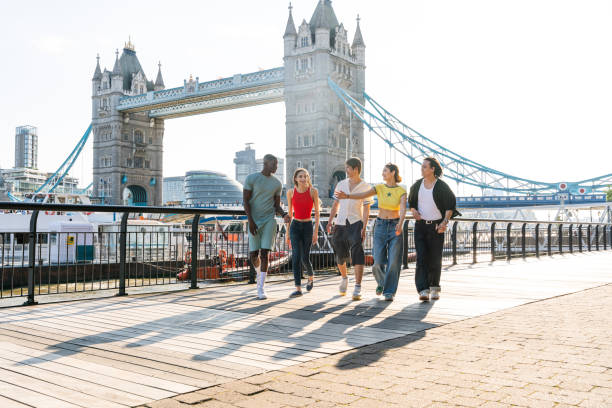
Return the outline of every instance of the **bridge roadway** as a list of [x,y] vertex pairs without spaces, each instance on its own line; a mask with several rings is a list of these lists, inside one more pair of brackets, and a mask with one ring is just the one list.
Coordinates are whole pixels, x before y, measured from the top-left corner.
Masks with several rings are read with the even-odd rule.
[[[440,326],[452,328],[453,323],[553,297],[606,285],[612,282],[611,264],[612,252],[558,256],[539,260],[533,259],[452,267],[443,272],[441,300],[434,303],[417,302],[413,281],[413,270],[403,271],[397,298],[390,304],[374,297],[374,284],[371,274],[364,279],[364,300],[357,302],[337,295],[337,276],[318,279],[313,292],[296,299],[288,299],[291,282],[273,282],[268,285],[268,301],[254,300],[254,286],[236,285],[189,291],[53,303],[29,307],[4,308],[0,312],[0,407],[117,407],[146,405],[154,407],[184,406],[179,401],[194,402],[208,400],[206,392],[218,392],[219,400],[245,407],[260,400],[262,388],[251,384],[268,375],[301,373],[305,384],[308,377],[306,365],[335,354],[392,339],[398,342],[411,336],[423,337]],[[471,341],[487,345],[493,335],[475,331]],[[461,330],[469,338],[472,325],[467,322]],[[291,406],[286,403],[267,403],[266,407]],[[231,406],[212,399],[211,406]],[[499,345],[491,344],[486,349],[495,353]],[[350,378],[350,366],[344,369],[344,378]],[[358,405],[359,395],[349,398]],[[309,384],[328,384],[311,379]],[[370,386],[364,377],[362,387]]]

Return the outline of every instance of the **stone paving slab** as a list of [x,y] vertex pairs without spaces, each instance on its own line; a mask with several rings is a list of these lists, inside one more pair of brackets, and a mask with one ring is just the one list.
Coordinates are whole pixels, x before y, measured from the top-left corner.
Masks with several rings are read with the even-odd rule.
[[612,284],[514,307],[486,315],[452,323],[297,365],[148,404],[151,408],[174,407],[312,407],[531,407],[612,407]]

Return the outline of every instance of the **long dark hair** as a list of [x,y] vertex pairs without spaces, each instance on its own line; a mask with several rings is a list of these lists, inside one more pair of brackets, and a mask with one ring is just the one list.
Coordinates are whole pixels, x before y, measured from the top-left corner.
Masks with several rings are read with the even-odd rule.
[[426,157],[424,160],[429,162],[430,168],[431,166],[434,170],[434,175],[436,178],[440,178],[443,174],[443,170],[441,165],[438,160],[434,157]]

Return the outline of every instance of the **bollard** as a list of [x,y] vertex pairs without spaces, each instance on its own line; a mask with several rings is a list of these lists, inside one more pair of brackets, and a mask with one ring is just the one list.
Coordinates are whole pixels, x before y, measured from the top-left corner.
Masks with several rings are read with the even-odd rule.
[[119,291],[116,296],[126,296],[126,284],[125,280],[126,272],[127,245],[127,228],[129,213],[126,212],[122,214],[120,226],[120,247],[119,284]]
[[410,221],[406,220],[403,225],[403,232],[402,230],[403,238],[403,269],[408,269],[408,252],[409,248],[408,247],[408,225]]
[[478,239],[477,230],[478,222],[474,222],[473,224],[472,231],[473,236],[472,237],[473,263],[477,263],[477,249]]
[[492,221],[490,232],[490,242],[491,258],[491,262],[495,262],[495,231],[496,223]]
[[34,284],[35,276],[34,276],[36,261],[37,228],[37,220],[39,213],[38,209],[32,212],[30,220],[29,245],[29,255],[28,278],[28,288],[27,301],[23,303],[24,306],[35,305],[39,302],[35,302],[35,295]]
[[451,234],[452,248],[452,255],[453,261],[452,265],[456,265],[457,263],[457,232],[458,222],[454,222]]
[[199,224],[200,214],[196,214],[193,219],[192,222],[191,247],[191,277],[191,284],[190,289],[197,289],[197,271],[199,252]]

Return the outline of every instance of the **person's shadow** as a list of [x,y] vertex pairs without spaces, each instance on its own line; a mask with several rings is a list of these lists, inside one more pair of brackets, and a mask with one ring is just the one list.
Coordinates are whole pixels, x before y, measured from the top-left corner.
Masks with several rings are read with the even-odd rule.
[[405,327],[408,322],[415,332],[376,344],[364,346],[353,350],[347,353],[336,363],[336,367],[342,370],[349,370],[358,366],[369,365],[381,359],[390,350],[402,347],[425,337],[426,335],[426,330],[437,326],[436,324],[423,322],[423,319],[426,317],[433,306],[433,302],[419,302],[406,307],[397,313],[369,327],[376,327],[388,329]]

